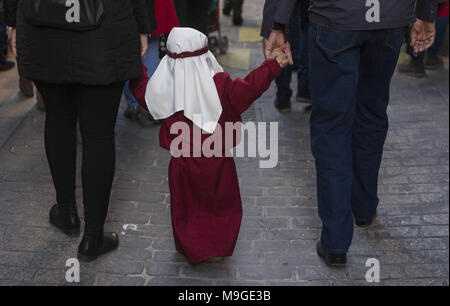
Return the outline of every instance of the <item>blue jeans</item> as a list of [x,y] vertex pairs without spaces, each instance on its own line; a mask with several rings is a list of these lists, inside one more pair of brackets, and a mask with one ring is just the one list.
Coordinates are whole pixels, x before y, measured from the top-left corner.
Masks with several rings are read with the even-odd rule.
[[[308,67],[309,66],[308,59],[308,29],[303,27],[299,7],[298,5],[290,21],[288,35],[288,40],[291,46],[294,60],[298,65],[298,81],[297,88],[299,96],[310,98],[309,86]],[[291,88],[292,73],[296,67],[292,65],[282,69],[280,76],[276,79],[277,89],[277,99],[282,103],[289,103],[293,92]]]
[[2,59],[4,58],[3,53],[4,51],[7,47],[7,27],[5,23],[1,20],[0,21],[0,51],[2,54],[0,55],[0,59]]
[[[151,77],[156,70],[158,66],[160,61],[159,56],[159,46],[160,40],[159,36],[149,37],[149,45],[145,59],[143,63],[147,68],[148,76]],[[126,82],[124,90],[124,94],[126,101],[127,105],[133,107],[137,107],[140,105],[134,97],[129,87],[129,82]]]
[[425,56],[426,52],[430,52],[435,55],[438,55],[439,52],[443,42],[447,27],[449,24],[449,17],[442,17],[437,19],[436,24],[436,37],[435,42],[431,48],[425,52],[420,53],[418,56],[414,56],[412,47],[408,45],[407,51],[411,58],[421,61],[425,60]]
[[322,246],[326,251],[337,254],[346,253],[351,245],[354,229],[354,217],[359,221],[369,221],[375,216],[379,200],[377,194],[378,175],[381,162],[383,149],[388,129],[387,107],[389,102],[391,81],[407,29],[403,28],[375,31],[339,31],[313,24],[310,28],[310,86],[313,102],[313,107],[311,119],[311,139],[312,151],[316,161],[318,203],[319,215],[323,224],[321,239]]

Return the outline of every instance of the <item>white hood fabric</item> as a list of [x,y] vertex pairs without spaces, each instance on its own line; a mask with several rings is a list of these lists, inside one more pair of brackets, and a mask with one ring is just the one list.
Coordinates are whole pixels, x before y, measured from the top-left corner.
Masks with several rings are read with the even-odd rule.
[[[146,103],[153,117],[158,120],[165,119],[180,111],[184,111],[184,116],[190,120],[201,129],[210,134],[214,133],[222,111],[221,103],[213,77],[217,73],[224,71],[212,53],[208,51],[202,55],[176,59],[166,55],[162,60],[156,71],[148,83],[146,93]],[[208,46],[208,39],[202,32],[189,28],[174,28],[168,37],[167,46],[168,51],[173,54],[179,54],[198,51]]]

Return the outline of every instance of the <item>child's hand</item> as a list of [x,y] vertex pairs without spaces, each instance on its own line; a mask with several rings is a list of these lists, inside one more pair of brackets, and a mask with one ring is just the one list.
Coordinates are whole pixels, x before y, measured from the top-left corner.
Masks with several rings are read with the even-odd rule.
[[275,49],[272,54],[272,58],[275,58],[280,65],[282,69],[283,68],[287,67],[288,63],[288,60],[286,54],[279,49]]

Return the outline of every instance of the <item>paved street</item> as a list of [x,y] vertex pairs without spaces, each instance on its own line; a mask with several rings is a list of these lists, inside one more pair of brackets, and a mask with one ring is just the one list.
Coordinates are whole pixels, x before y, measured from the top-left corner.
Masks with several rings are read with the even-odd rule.
[[[429,73],[429,78],[415,79],[396,74],[393,81],[391,104],[389,108],[391,126],[381,172],[379,192],[381,199],[378,219],[372,228],[356,230],[347,269],[328,269],[315,254],[315,245],[320,229],[320,222],[317,216],[314,161],[310,152],[309,135],[310,108],[294,101],[292,114],[280,114],[273,107],[275,85],[247,113],[245,120],[269,122],[279,122],[279,163],[276,169],[259,169],[259,159],[237,159],[244,207],[243,225],[235,256],[220,263],[207,263],[192,267],[174,248],[170,218],[167,172],[169,153],[160,148],[158,142],[158,126],[143,129],[138,123],[128,122],[120,113],[117,128],[117,171],[106,229],[120,234],[120,250],[81,267],[81,285],[324,285],[374,285],[365,281],[367,258],[377,258],[381,265],[381,285],[449,285],[449,86],[448,60],[445,69]],[[52,183],[44,152],[43,127],[45,115],[33,107],[34,100],[24,99],[16,92],[7,101],[0,101],[0,285],[69,285],[65,280],[67,259],[75,257],[79,239],[67,238],[48,224],[48,210],[55,201]],[[253,0],[246,3],[246,29],[240,31],[223,18],[224,31],[231,41],[230,53],[220,61],[254,68],[263,61],[261,43],[250,40],[247,34],[260,25],[263,0]],[[235,68],[226,68],[234,77],[245,76],[247,71]],[[81,190],[78,190],[79,208],[82,213]]]

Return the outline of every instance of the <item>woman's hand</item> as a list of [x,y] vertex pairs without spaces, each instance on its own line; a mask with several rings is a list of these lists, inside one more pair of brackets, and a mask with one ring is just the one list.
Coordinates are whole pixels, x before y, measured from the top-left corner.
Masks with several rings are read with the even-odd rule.
[[11,41],[13,53],[14,53],[17,58],[17,53],[16,36],[16,28],[12,28],[11,37]]
[[140,35],[141,45],[141,55],[142,59],[145,59],[148,48],[148,34],[142,34]]

